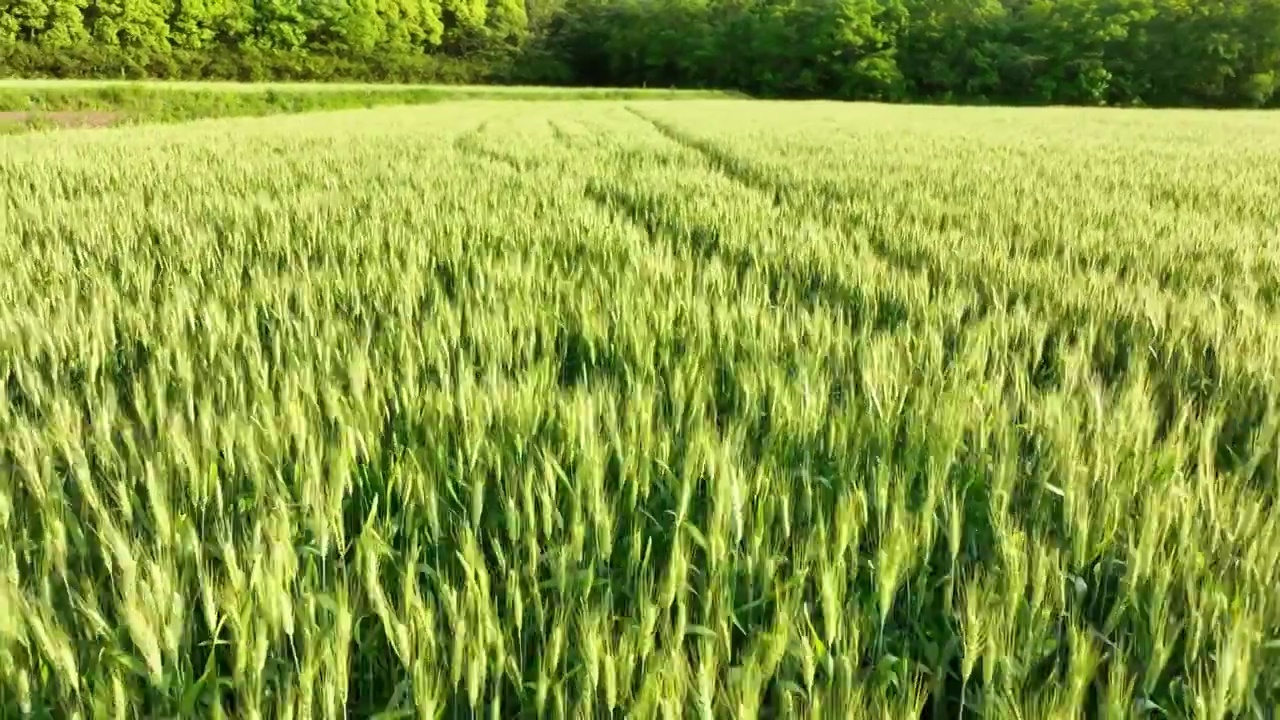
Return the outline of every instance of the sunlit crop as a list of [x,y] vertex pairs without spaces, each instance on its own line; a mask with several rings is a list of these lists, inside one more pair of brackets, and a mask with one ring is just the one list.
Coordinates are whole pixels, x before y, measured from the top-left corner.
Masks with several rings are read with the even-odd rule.
[[916,108],[731,101],[472,103],[101,131],[65,131],[0,139],[0,715],[7,717],[509,717],[880,718],[1273,717],[1280,694],[1280,134],[1268,114]]

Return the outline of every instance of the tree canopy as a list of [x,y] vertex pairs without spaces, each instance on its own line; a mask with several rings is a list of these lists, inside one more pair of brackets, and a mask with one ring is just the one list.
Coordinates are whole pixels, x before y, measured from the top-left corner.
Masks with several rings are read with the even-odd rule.
[[[11,74],[114,75],[329,79],[506,80],[579,85],[725,88],[762,96],[957,102],[1046,103],[1133,105],[1262,106],[1277,103],[1280,78],[1280,0],[0,0],[0,70]],[[451,76],[442,68],[467,68]]]

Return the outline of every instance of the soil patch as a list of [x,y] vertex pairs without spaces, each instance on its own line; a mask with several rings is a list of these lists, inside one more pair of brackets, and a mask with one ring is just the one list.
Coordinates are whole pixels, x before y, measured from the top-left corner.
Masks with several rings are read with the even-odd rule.
[[125,117],[124,113],[105,111],[0,111],[0,125],[12,125],[21,124],[33,126],[48,126],[60,128],[96,128],[109,127],[120,123]]

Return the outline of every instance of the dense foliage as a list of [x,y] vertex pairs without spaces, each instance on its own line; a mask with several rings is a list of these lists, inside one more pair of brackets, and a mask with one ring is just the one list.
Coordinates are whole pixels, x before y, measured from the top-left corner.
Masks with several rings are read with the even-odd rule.
[[520,80],[530,82],[607,85],[717,87],[768,96],[1035,103],[1263,106],[1275,100],[1280,82],[1280,0],[254,0],[8,0],[0,9],[0,67],[13,74],[95,77],[109,76],[268,79],[359,79],[413,81]]
[[1276,247],[1274,193],[1280,182],[1280,136],[1269,113],[943,108],[726,101],[470,104],[0,138],[0,707],[5,717],[456,718],[601,718],[1265,718],[1280,704],[1280,248]]

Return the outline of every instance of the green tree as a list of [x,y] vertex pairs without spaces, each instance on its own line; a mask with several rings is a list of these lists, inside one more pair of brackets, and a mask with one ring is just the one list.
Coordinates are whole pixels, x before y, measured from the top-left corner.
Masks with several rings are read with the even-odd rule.
[[855,98],[890,98],[900,95],[902,77],[895,59],[895,40],[906,20],[906,9],[899,0],[764,0],[757,9],[756,65],[759,69],[759,89],[766,94]]
[[458,47],[476,48],[471,46],[475,39],[482,37],[488,14],[488,0],[441,0],[442,13],[445,41]]
[[385,40],[387,19],[376,0],[300,0],[299,9],[306,34],[306,46],[340,54],[365,55]]
[[1265,103],[1275,91],[1275,76],[1280,67],[1280,8],[1275,0],[1157,0],[1156,10],[1145,27],[1148,40],[1144,48],[1139,48],[1150,76],[1151,95],[1154,101],[1163,104],[1232,105]]
[[348,0],[349,13],[344,24],[343,33],[346,48],[356,54],[366,54],[385,40],[385,19],[381,13],[378,0]]
[[542,32],[565,11],[566,0],[524,0],[524,6],[526,15],[531,32]]
[[295,59],[279,66],[260,50],[312,51],[349,60],[313,60],[341,74],[386,61],[399,78],[418,72],[424,54],[443,53],[495,67],[514,65],[516,77],[529,82],[734,88],[762,96],[868,99],[909,98],[1053,103],[1260,106],[1280,101],[1280,0],[0,0],[0,40],[17,66],[41,66],[40,54],[64,48],[95,46],[90,62],[113,68],[115,52],[135,71],[134,50],[155,59],[175,47],[211,58],[194,66],[221,75],[306,74],[310,66]]
[[519,44],[527,35],[529,28],[528,18],[525,5],[523,0],[488,0],[486,11],[486,25],[489,37],[496,42],[511,45]]
[[897,42],[908,22],[907,8],[902,0],[841,0],[835,4],[832,21],[833,55],[836,59],[836,91],[840,96],[885,100],[902,98],[904,88],[903,77],[897,61]]
[[58,49],[83,46],[91,40],[85,24],[84,10],[88,0],[51,0],[48,22],[41,41],[43,48]]
[[1006,55],[1007,12],[1000,0],[913,0],[907,6],[909,21],[899,40],[897,57],[909,94],[922,98],[948,100],[991,99],[1001,94],[1000,64]]
[[442,9],[438,0],[381,0],[379,12],[383,19],[386,45],[389,50],[399,53],[412,54],[438,47],[442,40],[443,32]]
[[212,3],[207,0],[174,0],[173,12],[169,22],[169,31],[170,41],[173,46],[189,49],[200,49],[208,47],[214,42],[217,35],[217,17],[215,13],[219,9],[216,3]]
[[2,13],[5,19],[0,25],[0,32],[11,37],[17,42],[34,43],[42,37],[50,14],[49,2],[45,0],[11,0]]
[[1238,70],[1234,75],[1234,85],[1241,104],[1257,107],[1265,106],[1280,95],[1280,0],[1254,0],[1240,21],[1239,32],[1243,43]]
[[247,0],[203,0],[215,34],[212,42],[218,46],[235,49],[242,48],[253,44],[253,37],[256,27],[256,9],[254,3]]
[[255,0],[253,19],[254,23],[252,44],[262,48],[291,51],[306,46],[308,23],[299,0]]
[[84,10],[84,17],[93,41],[109,48],[115,47],[136,48],[157,51],[167,50],[169,46],[169,17],[172,11],[171,0],[90,0]]

